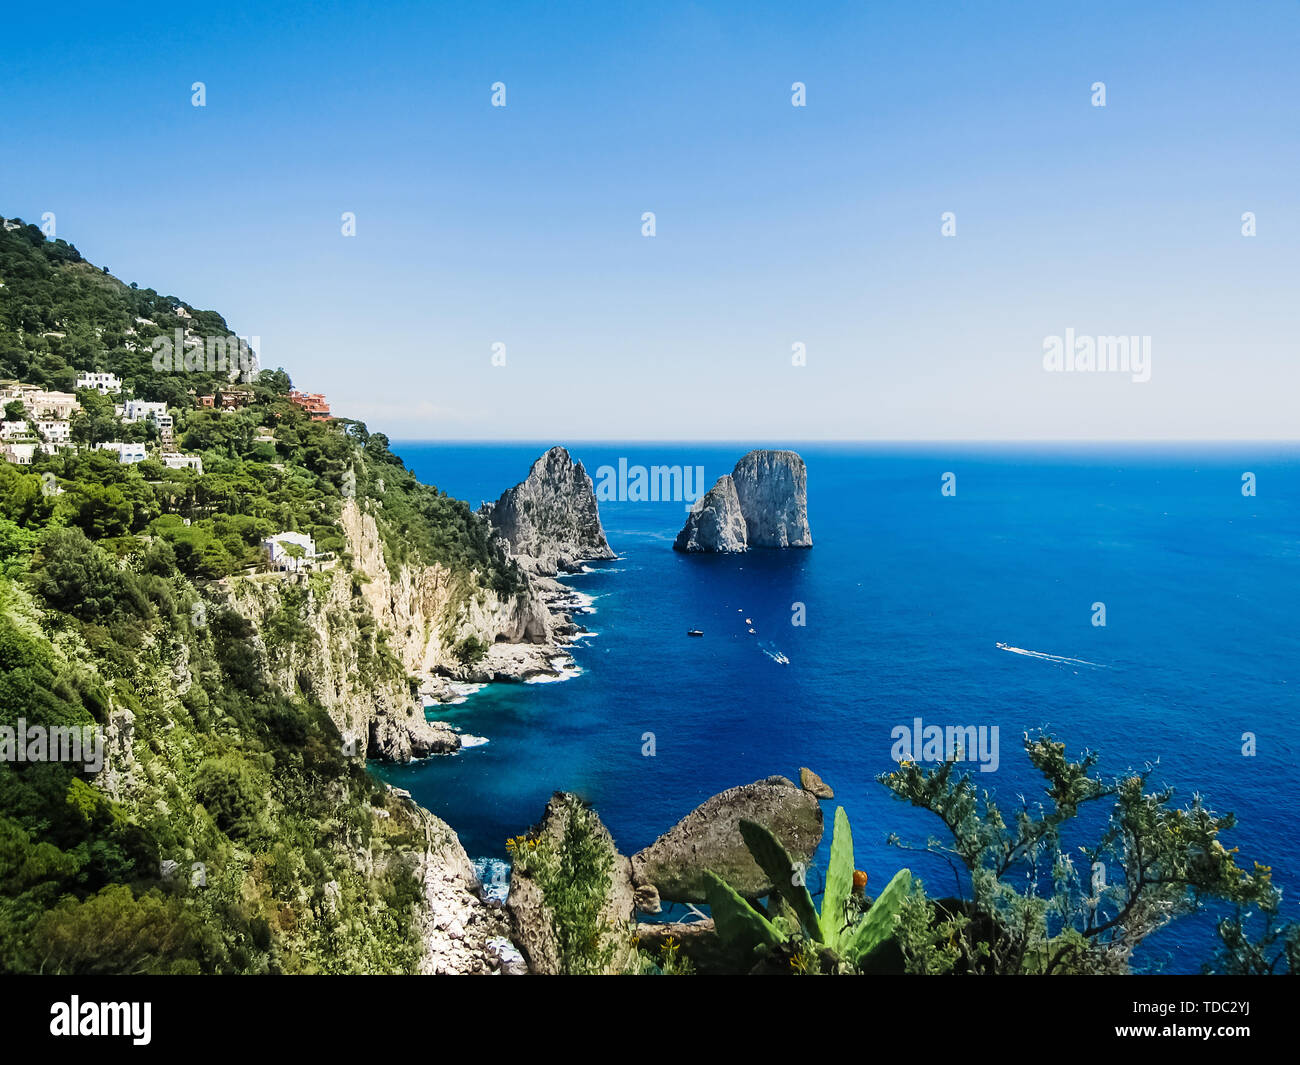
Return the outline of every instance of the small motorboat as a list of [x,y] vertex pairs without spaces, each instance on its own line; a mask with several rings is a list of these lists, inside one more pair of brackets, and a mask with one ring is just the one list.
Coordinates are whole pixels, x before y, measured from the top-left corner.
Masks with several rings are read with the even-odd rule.
[[692,637],[703,637],[703,631],[696,629],[688,630],[687,636]]
[[755,634],[755,629],[751,627],[751,628],[748,629],[748,633],[751,634]]

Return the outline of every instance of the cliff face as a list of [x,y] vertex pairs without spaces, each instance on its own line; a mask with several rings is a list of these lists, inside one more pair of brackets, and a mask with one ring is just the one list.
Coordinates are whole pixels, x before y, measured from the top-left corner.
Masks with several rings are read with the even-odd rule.
[[806,465],[798,453],[788,450],[753,450],[741,458],[730,475],[722,476],[691,513],[673,545],[676,551],[734,553],[753,547],[780,548],[813,546],[807,515]]
[[[270,685],[318,700],[356,755],[399,761],[459,749],[460,735],[443,725],[428,722],[410,677],[460,671],[453,649],[469,636],[490,647],[537,640],[537,654],[550,649],[554,619],[536,585],[508,599],[440,566],[406,565],[393,574],[387,566],[376,520],[350,499],[341,513],[352,566],[295,575],[269,574],[224,581],[225,604],[250,622],[259,671]],[[400,792],[390,792],[385,806],[373,812],[379,837],[393,840],[393,845],[359,847],[352,853],[358,869],[367,877],[413,878],[421,892],[413,923],[420,942],[420,973],[488,973],[502,970],[509,929],[502,913],[483,903],[473,868],[453,829]]]
[[565,448],[556,446],[550,449],[535,462],[525,480],[502,494],[496,503],[484,505],[479,512],[491,522],[496,533],[507,541],[510,552],[526,571],[551,576],[561,572],[577,572],[583,560],[603,560],[617,557],[610,548],[600,521],[592,480],[581,463],[575,463]]
[[777,548],[813,546],[807,516],[807,479],[805,463],[796,452],[789,450],[753,450],[740,459],[732,473],[741,510],[745,518],[749,546]]
[[723,475],[703,497],[676,538],[674,549],[687,552],[707,552],[735,553],[745,551],[747,547],[746,525],[735,483],[731,475]]
[[[535,588],[503,600],[495,592],[441,566],[404,566],[394,575],[386,565],[375,519],[348,499],[341,514],[353,565],[305,575],[266,574],[227,581],[227,603],[251,623],[267,680],[284,691],[308,693],[326,709],[346,741],[355,741],[359,753],[395,761],[456,750],[461,743],[454,732],[425,722],[422,702],[408,680],[443,673],[459,675],[466,669],[455,657],[455,646],[471,637],[485,648],[522,642],[536,645],[538,655],[550,648],[552,617]],[[265,640],[269,629],[293,634],[291,639]]]

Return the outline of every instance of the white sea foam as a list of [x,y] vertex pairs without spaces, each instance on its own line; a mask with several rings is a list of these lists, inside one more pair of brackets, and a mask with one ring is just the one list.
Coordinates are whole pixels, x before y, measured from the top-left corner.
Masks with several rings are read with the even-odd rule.
[[470,859],[475,876],[482,888],[482,892],[485,898],[502,903],[506,901],[509,885],[509,865],[501,859],[482,857]]
[[543,674],[527,678],[524,683],[528,684],[555,683],[572,679],[582,674],[582,670],[571,659],[563,658],[554,658],[549,661],[552,669],[556,670],[557,675],[549,675]]

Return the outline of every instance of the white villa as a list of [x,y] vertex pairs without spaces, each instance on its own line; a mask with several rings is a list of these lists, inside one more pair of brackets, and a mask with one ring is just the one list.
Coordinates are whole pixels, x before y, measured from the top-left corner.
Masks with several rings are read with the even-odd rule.
[[124,422],[133,423],[153,417],[166,416],[167,406],[165,402],[153,402],[134,399],[130,399],[121,405],[122,412],[121,417]]
[[26,421],[5,421],[0,424],[0,440],[10,440],[27,438],[31,435]]
[[144,443],[130,443],[116,441],[112,442],[102,442],[97,445],[97,449],[116,451],[119,463],[131,464],[143,461],[146,457],[146,448]]
[[158,456],[166,468],[175,469],[191,468],[201,475],[203,470],[201,457],[197,455],[168,452],[163,452]]
[[65,420],[37,420],[35,424],[38,435],[44,440],[52,444],[67,444],[71,442],[70,433],[70,422]]
[[32,462],[34,453],[39,445],[33,442],[26,443],[14,442],[3,445],[3,457],[10,462],[19,465],[28,465]]
[[36,386],[13,382],[0,388],[0,408],[15,400],[22,402],[28,415],[35,417],[49,417],[66,420],[81,407],[72,393],[42,390]]
[[77,375],[75,387],[79,389],[86,388],[93,388],[102,395],[121,391],[121,381],[115,374],[87,372]]
[[[262,546],[267,551],[270,563],[276,569],[294,572],[309,564],[316,556],[315,543],[310,535],[296,532],[283,532],[263,540]],[[302,557],[295,557],[286,550],[286,545],[292,545],[302,550]]]

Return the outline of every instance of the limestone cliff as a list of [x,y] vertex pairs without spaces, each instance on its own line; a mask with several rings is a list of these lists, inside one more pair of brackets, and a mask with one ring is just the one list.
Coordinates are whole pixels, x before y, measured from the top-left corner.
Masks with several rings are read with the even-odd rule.
[[753,547],[773,548],[812,547],[812,539],[807,516],[807,480],[805,463],[795,451],[758,449],[749,452],[739,460],[731,474],[722,476],[692,511],[674,544],[674,549],[686,552],[737,553]]
[[525,480],[504,492],[495,503],[484,504],[479,512],[490,521],[496,533],[507,542],[510,553],[529,572],[552,576],[558,573],[580,571],[583,560],[602,560],[615,558],[601,525],[592,480],[580,462],[575,463],[565,448],[556,446],[550,449],[535,462]]
[[737,553],[747,549],[747,530],[733,478],[723,474],[693,510],[685,526],[678,535],[674,544],[676,550],[690,552],[704,552]]
[[[426,723],[418,688],[433,686],[438,675],[474,680],[521,679],[535,672],[557,672],[567,616],[547,608],[553,590],[534,579],[522,592],[503,598],[468,575],[437,565],[403,565],[395,574],[388,569],[375,517],[347,499],[340,515],[352,563],[312,573],[254,575],[221,582],[227,603],[251,623],[267,680],[285,691],[309,694],[328,711],[345,740],[355,742],[360,753],[396,761],[456,750],[461,742],[454,731]],[[463,651],[468,642],[481,653],[471,662]],[[273,628],[281,638],[267,641],[263,635]]]

